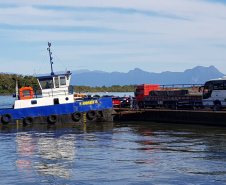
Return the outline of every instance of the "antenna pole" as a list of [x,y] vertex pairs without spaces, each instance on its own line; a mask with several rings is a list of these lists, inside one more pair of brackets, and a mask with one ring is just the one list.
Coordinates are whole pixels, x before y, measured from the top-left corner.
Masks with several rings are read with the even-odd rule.
[[50,52],[51,43],[48,42],[48,46],[50,46],[46,49],[49,51],[50,62],[51,68],[51,75],[54,75],[52,64],[54,63],[52,61],[53,57],[51,56],[52,54],[51,50]]
[[16,77],[16,89],[15,87],[16,91],[16,100],[18,100],[18,95],[19,97],[18,92],[18,79]]

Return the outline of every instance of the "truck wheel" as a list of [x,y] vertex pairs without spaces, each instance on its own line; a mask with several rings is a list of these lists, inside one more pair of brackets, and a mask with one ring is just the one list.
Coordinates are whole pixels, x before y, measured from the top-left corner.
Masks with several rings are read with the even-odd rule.
[[214,103],[215,109],[217,110],[221,108],[221,102],[219,100],[215,100]]
[[143,102],[139,102],[138,104],[139,108],[143,108],[144,107],[144,103]]
[[171,109],[177,109],[177,107],[176,103],[172,103],[171,107],[173,108]]
[[165,104],[163,105],[165,109],[168,109],[169,108],[168,104]]

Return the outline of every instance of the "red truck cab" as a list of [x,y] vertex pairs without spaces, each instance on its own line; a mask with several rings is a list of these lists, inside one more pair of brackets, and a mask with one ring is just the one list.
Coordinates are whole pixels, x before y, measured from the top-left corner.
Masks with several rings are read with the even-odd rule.
[[144,84],[142,85],[138,85],[136,89],[135,94],[136,100],[144,100],[144,96],[148,96],[150,91],[156,90],[160,90],[160,85],[156,84],[152,85],[148,84]]

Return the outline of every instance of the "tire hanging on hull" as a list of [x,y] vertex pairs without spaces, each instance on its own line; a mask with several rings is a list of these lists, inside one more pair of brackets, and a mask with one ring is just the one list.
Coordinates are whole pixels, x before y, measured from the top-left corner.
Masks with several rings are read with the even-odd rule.
[[49,124],[50,122],[52,124],[57,122],[57,115],[56,114],[53,114],[49,115],[47,120]]
[[97,110],[97,118],[103,118],[103,111],[99,110],[98,112]]
[[26,117],[23,121],[23,123],[27,125],[32,124],[33,124],[34,120],[35,119],[31,116]]
[[104,114],[102,110],[98,110],[97,112],[97,116],[96,117],[98,122],[102,122],[105,121],[104,116]]
[[78,111],[73,113],[72,114],[72,119],[77,122],[82,118],[82,113]]
[[89,110],[87,113],[87,117],[89,120],[93,120],[95,118],[96,114],[97,113],[93,110]]
[[4,124],[7,124],[12,121],[12,115],[8,113],[4,114],[1,118],[1,122]]

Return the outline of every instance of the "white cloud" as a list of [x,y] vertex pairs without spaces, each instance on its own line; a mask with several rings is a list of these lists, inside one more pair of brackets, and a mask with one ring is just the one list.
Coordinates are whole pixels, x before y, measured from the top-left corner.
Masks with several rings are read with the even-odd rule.
[[[200,65],[207,66],[216,64],[221,69],[226,68],[224,60],[226,56],[225,51],[219,46],[226,44],[226,5],[217,3],[212,3],[203,1],[185,0],[138,0],[84,0],[80,1],[76,0],[67,0],[63,1],[55,0],[46,1],[42,0],[37,1],[23,0],[18,1],[12,0],[8,0],[0,3],[0,41],[4,46],[4,42],[18,43],[29,51],[32,50],[25,45],[28,43],[33,44],[39,48],[49,41],[61,44],[54,46],[55,51],[65,60],[69,63],[75,59],[79,59],[84,63],[88,64],[91,60],[111,63],[117,62],[122,64],[125,63],[126,69],[129,62],[134,66],[146,65],[146,69],[150,71],[153,63],[159,63],[159,67],[154,68],[157,71],[166,70],[161,63],[168,64],[167,67],[170,67],[170,63],[179,65],[172,65],[172,69],[183,71],[185,66],[193,66]],[[20,59],[5,55],[0,51],[3,57],[20,62]],[[95,66],[97,70],[99,66]],[[33,59],[37,62],[38,59]],[[14,66],[11,67],[15,70]]]

